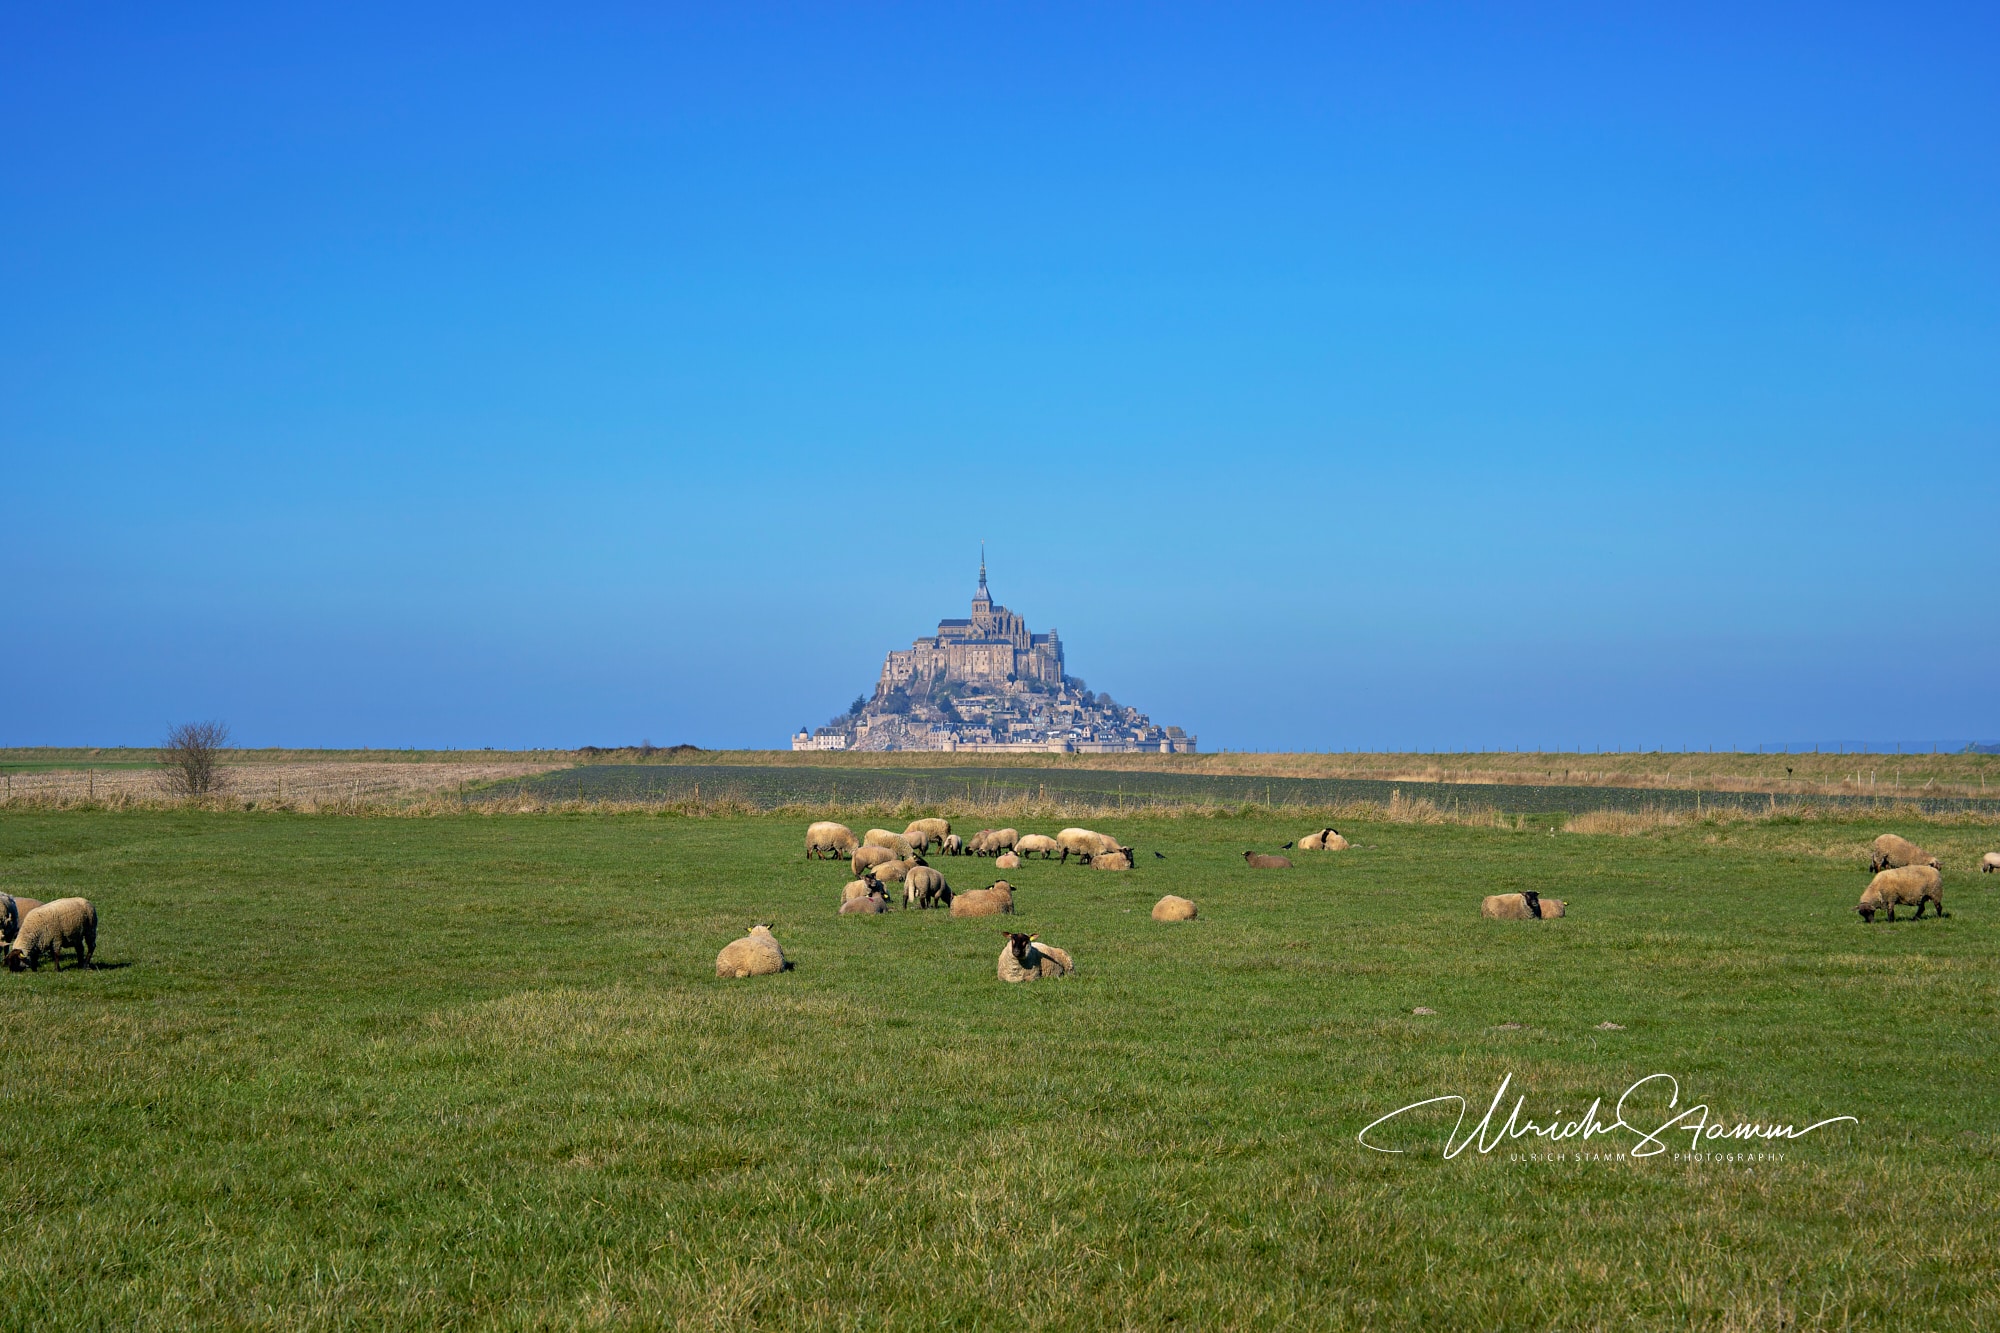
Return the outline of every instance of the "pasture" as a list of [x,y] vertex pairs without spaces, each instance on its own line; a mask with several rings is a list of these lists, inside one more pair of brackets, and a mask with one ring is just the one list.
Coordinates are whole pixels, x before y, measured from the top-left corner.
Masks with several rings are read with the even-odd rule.
[[[834,915],[845,865],[802,861],[800,819],[637,812],[360,818],[264,811],[0,812],[0,889],[40,898],[88,895],[101,913],[98,969],[0,976],[0,1326],[611,1327],[1989,1328],[1999,1324],[2000,877],[1970,873],[2000,835],[1990,824],[1899,826],[1945,858],[1947,919],[1864,927],[1853,913],[1875,820],[1688,823],[1628,837],[1451,824],[1341,824],[1357,848],[1260,873],[1240,861],[1307,830],[1263,814],[1091,821],[1138,847],[1130,874],[1027,862],[1013,919]],[[1532,1137],[1445,1159],[1436,1108],[1391,1123],[1392,1156],[1356,1143],[1369,1121],[1422,1098],[1462,1094],[1476,1122],[1504,1078],[1535,1120],[1571,1119],[1657,1072],[1726,1124],[1858,1117],[1800,1140],[1632,1158],[1633,1134],[1552,1146]],[[1038,932],[1075,954],[1076,976],[1017,988],[994,980],[999,926]],[[778,977],[718,982],[714,954],[753,920],[771,920],[795,970]],[[1569,902],[1561,922],[1482,922],[1481,895],[1531,888]],[[992,863],[934,857],[957,889],[991,883]],[[1164,926],[1146,913],[1167,892],[1195,900],[1198,921]]]

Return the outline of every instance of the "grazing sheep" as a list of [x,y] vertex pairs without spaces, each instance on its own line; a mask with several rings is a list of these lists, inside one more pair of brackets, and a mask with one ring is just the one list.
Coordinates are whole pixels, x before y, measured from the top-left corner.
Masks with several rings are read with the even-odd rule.
[[1013,848],[1020,837],[1016,829],[1007,828],[998,830],[990,829],[982,830],[975,834],[968,848],[972,855],[996,856]]
[[[951,833],[951,826],[947,819],[935,817],[912,820],[904,832],[905,838],[911,842],[913,846],[925,846],[940,842]],[[925,839],[921,844],[917,841],[920,835]]]
[[1093,869],[1118,871],[1132,869],[1131,848],[1120,848],[1112,852],[1097,854],[1090,859],[1089,864]]
[[1151,912],[1152,919],[1163,922],[1175,922],[1193,920],[1198,916],[1196,906],[1191,900],[1173,895],[1165,895],[1154,907]]
[[1021,863],[1019,856],[1010,850],[1001,854],[995,861],[996,868],[1007,869],[1014,869],[1019,867]]
[[43,905],[42,901],[29,898],[18,898],[0,892],[0,945],[10,944],[15,938],[22,920],[30,912]]
[[843,887],[842,904],[875,893],[882,893],[886,898],[886,890],[879,879],[874,874],[866,874],[862,878],[852,881]]
[[1061,850],[1061,846],[1055,838],[1039,834],[1027,834],[1021,836],[1017,841],[1014,848],[1016,854],[1023,857],[1034,855],[1039,855],[1046,859],[1053,858]]
[[730,943],[717,955],[716,974],[719,978],[745,978],[750,976],[775,974],[788,969],[791,965],[785,958],[768,925],[758,924],[750,928],[749,934]]
[[1887,869],[1877,873],[1863,893],[1856,909],[1866,923],[1872,924],[1876,911],[1886,909],[1889,922],[1895,922],[1895,908],[1899,905],[1916,905],[1916,919],[1921,919],[1926,901],[1933,904],[1939,917],[1947,915],[1942,904],[1942,876],[1934,866],[1912,865]]
[[2000,852],[1988,852],[1982,857],[1981,866],[1982,873],[1990,873],[2000,869]]
[[849,900],[843,903],[838,913],[842,915],[875,914],[885,913],[888,909],[888,902],[885,892],[872,892],[867,895]]
[[54,958],[57,972],[61,972],[61,950],[73,947],[78,965],[87,965],[94,955],[97,932],[97,914],[94,905],[87,899],[71,897],[51,901],[33,909],[21,919],[15,938],[8,947],[5,957],[7,968],[17,972],[24,968],[37,969],[42,957]]
[[950,912],[953,917],[970,917],[1014,913],[1014,903],[1011,887],[1004,881],[998,881],[987,889],[965,891],[957,894],[950,902]]
[[1278,868],[1293,868],[1293,862],[1288,858],[1281,856],[1261,854],[1246,850],[1243,854],[1248,865],[1253,868],[1273,869]]
[[1092,856],[1119,850],[1120,846],[1116,839],[1104,834],[1081,828],[1067,828],[1056,834],[1056,840],[1062,849],[1061,859],[1065,864],[1071,856],[1076,856],[1087,864]]
[[837,859],[843,856],[851,856],[859,844],[850,829],[843,825],[832,821],[819,821],[810,825],[806,834],[806,857],[812,859]]
[[964,854],[964,839],[958,834],[948,834],[942,839],[941,846],[945,853],[952,856],[958,856]]
[[1299,850],[1315,850],[1336,851],[1349,849],[1350,842],[1335,830],[1328,827],[1301,838],[1296,842]]
[[1562,917],[1566,911],[1561,900],[1544,897],[1535,891],[1487,896],[1482,903],[1482,915],[1486,918],[1508,920],[1549,919]]
[[1013,983],[1034,981],[1045,978],[1060,978],[1074,971],[1073,959],[1067,951],[1041,942],[1038,936],[1003,931],[1008,941],[999,955],[997,973],[1000,980]]
[[1919,866],[1941,868],[1937,858],[1898,835],[1882,834],[1873,841],[1870,865],[1871,872],[1879,872],[1885,869]]
[[909,860],[894,860],[878,864],[872,868],[872,873],[878,878],[886,882],[903,882],[910,873],[917,869],[928,868],[920,859],[914,858]]
[[869,830],[863,837],[863,846],[874,846],[886,848],[894,852],[897,859],[910,860],[916,852],[909,840],[899,833],[879,828]]
[[925,865],[910,870],[904,880],[904,902],[906,908],[915,907],[921,910],[940,905],[949,907],[953,900],[952,892],[942,873]]
[[870,868],[898,859],[891,849],[880,847],[863,847],[856,850],[850,858],[850,866],[853,874],[858,877],[865,874]]

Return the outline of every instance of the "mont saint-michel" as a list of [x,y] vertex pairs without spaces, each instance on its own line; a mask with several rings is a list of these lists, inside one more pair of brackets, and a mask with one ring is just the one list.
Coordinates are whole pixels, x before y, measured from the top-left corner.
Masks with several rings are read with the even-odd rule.
[[1088,689],[1084,681],[1066,674],[1063,647],[1056,630],[1034,634],[1021,615],[991,600],[983,555],[969,618],[940,620],[935,633],[916,639],[910,648],[889,651],[872,696],[858,697],[848,711],[825,726],[793,735],[793,750],[929,750],[1187,753],[1196,750],[1196,739],[1177,726],[1157,727],[1145,713]]

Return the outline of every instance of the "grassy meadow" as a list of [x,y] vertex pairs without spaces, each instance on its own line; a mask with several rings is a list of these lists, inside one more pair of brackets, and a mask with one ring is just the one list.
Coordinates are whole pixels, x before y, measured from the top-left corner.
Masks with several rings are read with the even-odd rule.
[[[1356,849],[1258,873],[1240,861],[1306,830],[1266,814],[1094,821],[1140,849],[1127,875],[1029,861],[1012,923],[916,912],[837,918],[845,866],[802,861],[798,819],[629,812],[356,817],[266,811],[0,811],[0,889],[36,897],[91,896],[102,918],[97,969],[0,976],[0,1327],[738,1327],[1983,1329],[2000,1325],[2000,877],[1971,873],[2000,830],[1978,822],[1901,828],[1947,858],[1947,919],[1863,927],[1853,912],[1874,821],[1674,823],[1632,836],[1448,824],[1343,824]],[[1554,1146],[1530,1137],[1444,1159],[1451,1112],[1419,1111],[1381,1131],[1404,1154],[1371,1153],[1355,1137],[1374,1118],[1426,1097],[1464,1095],[1471,1127],[1507,1075],[1529,1118],[1568,1120],[1657,1072],[1728,1124],[1858,1117],[1743,1161],[1627,1157],[1634,1135]],[[1011,988],[994,979],[1000,924],[1041,932],[1076,956],[1073,978]],[[796,968],[780,977],[718,982],[713,956],[753,920],[771,920]],[[1481,895],[1528,887],[1569,901],[1569,917],[1539,924],[1481,921]],[[1198,901],[1198,922],[1161,926],[1147,910],[1169,891]],[[992,864],[938,857],[955,888],[985,886]]]

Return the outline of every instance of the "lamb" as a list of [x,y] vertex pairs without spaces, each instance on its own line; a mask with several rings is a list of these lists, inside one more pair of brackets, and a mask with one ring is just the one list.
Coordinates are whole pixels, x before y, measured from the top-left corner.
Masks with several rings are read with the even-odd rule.
[[2000,869],[2000,852],[1988,852],[1981,858],[1981,873],[1990,873]]
[[1297,846],[1300,850],[1317,850],[1334,851],[1345,850],[1350,847],[1349,841],[1332,828],[1328,827],[1298,839]]
[[1898,835],[1884,834],[1873,840],[1870,864],[1871,872],[1910,866],[1928,866],[1941,869],[1937,858]]
[[1566,914],[1562,900],[1542,896],[1537,891],[1531,891],[1487,896],[1482,903],[1482,915],[1490,919],[1517,920],[1560,918]]
[[730,943],[717,955],[716,974],[719,978],[746,978],[751,976],[776,974],[789,969],[792,965],[784,956],[768,924],[751,926],[749,934]]
[[873,890],[863,896],[844,901],[838,912],[842,915],[871,914],[883,914],[889,909],[886,893],[878,881]]
[[1040,854],[1044,859],[1053,858],[1062,848],[1055,838],[1039,834],[1027,834],[1021,836],[1017,841],[1014,848],[1016,854],[1023,857]]
[[1002,852],[1013,849],[1019,837],[1017,830],[1009,828],[994,830],[990,829],[982,830],[975,834],[969,846],[970,853],[976,855],[996,856]]
[[942,850],[948,855],[957,856],[963,854],[965,844],[961,836],[956,834],[948,834],[941,841]]
[[950,901],[950,912],[953,917],[970,917],[1014,913],[1014,904],[1011,886],[1004,881],[998,881],[987,889],[961,892]]
[[1933,904],[1939,917],[1947,916],[1942,905],[1942,876],[1935,867],[1925,864],[1891,868],[1878,872],[1864,891],[1856,910],[1867,924],[1873,923],[1875,913],[1886,908],[1889,922],[1894,922],[1896,905],[1913,905],[1917,908],[1916,919],[1921,919],[1926,901]]
[[1060,978],[1074,971],[1073,959],[1067,951],[1041,942],[1038,936],[1003,931],[1008,941],[999,955],[997,973],[1000,980],[1013,983],[1034,981],[1045,978]]
[[1293,862],[1286,857],[1256,853],[1246,850],[1243,854],[1248,865],[1253,868],[1273,869],[1278,868],[1293,868]]
[[1072,854],[1087,864],[1093,855],[1120,850],[1120,844],[1111,836],[1080,828],[1067,828],[1056,834],[1056,841],[1062,849],[1061,859],[1065,864]]
[[1152,919],[1163,922],[1176,922],[1192,920],[1198,916],[1196,905],[1190,900],[1174,895],[1165,895],[1154,907],[1151,912]]
[[50,901],[33,909],[21,919],[18,930],[5,955],[6,966],[11,970],[37,969],[42,957],[54,958],[57,972],[61,972],[61,953],[64,948],[74,948],[78,965],[88,965],[94,955],[97,932],[97,914],[94,905],[87,899],[72,897]]
[[915,907],[921,910],[940,905],[949,907],[953,900],[952,892],[942,873],[925,865],[910,869],[904,880],[904,903],[906,908]]
[[845,885],[842,896],[842,904],[877,893],[886,897],[886,890],[879,879],[874,874],[868,874]]
[[1001,854],[995,861],[996,868],[1007,869],[1014,869],[1019,867],[1021,863],[1019,856],[1010,851]]
[[886,829],[870,829],[863,837],[863,846],[873,846],[887,848],[895,853],[897,859],[910,860],[915,853],[909,841],[901,834]]
[[832,821],[819,821],[810,825],[806,834],[806,857],[810,859],[824,859],[851,856],[859,844],[850,829],[843,825]]
[[[912,820],[905,831],[904,836],[913,846],[924,847],[940,842],[952,832],[948,819],[934,817]],[[923,838],[922,842],[918,842],[919,836]]]
[[43,905],[42,901],[29,898],[18,898],[0,892],[0,945],[10,944],[15,939],[21,922],[31,911]]
[[1120,848],[1112,852],[1097,854],[1090,859],[1089,864],[1093,869],[1118,871],[1131,869],[1133,862],[1130,848]]

